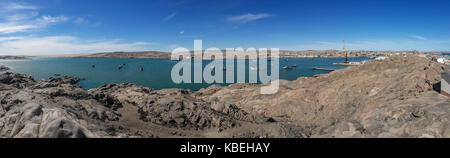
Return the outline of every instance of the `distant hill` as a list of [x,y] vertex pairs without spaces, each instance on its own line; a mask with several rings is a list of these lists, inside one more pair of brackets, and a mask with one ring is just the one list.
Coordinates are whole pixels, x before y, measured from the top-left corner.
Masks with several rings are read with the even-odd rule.
[[152,51],[146,51],[144,52],[115,52],[99,53],[82,55],[74,56],[76,58],[145,58],[164,59],[169,59],[170,57],[170,53],[166,52]]
[[0,56],[0,59],[12,60],[25,59],[30,59],[28,57],[22,56]]

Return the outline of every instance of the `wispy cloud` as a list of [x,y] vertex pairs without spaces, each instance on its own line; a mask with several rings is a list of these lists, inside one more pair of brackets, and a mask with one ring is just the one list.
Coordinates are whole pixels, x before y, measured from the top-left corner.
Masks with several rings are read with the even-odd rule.
[[168,21],[174,18],[177,14],[178,13],[174,12],[172,13],[166,17],[165,16],[164,21]]
[[64,16],[55,16],[57,17],[49,16],[42,16],[41,18],[37,19],[37,23],[38,22],[42,25],[47,25],[53,23],[65,22],[69,20],[69,18]]
[[34,19],[25,20],[19,19],[21,20],[7,20],[4,22],[0,23],[0,34],[9,34],[21,32],[27,32],[46,27],[50,25],[58,23],[67,21],[68,19],[67,17],[63,16],[55,16],[57,17],[49,16],[44,16]]
[[85,19],[81,17],[76,17],[74,21],[74,23],[79,25],[85,23]]
[[18,36],[14,33],[32,32],[44,29],[52,25],[65,22],[72,21],[76,24],[91,25],[99,25],[99,23],[91,24],[89,21],[82,17],[69,17],[62,15],[58,16],[48,15],[39,15],[39,7],[23,3],[12,3],[0,2],[0,55],[27,55],[50,54],[64,54],[87,53],[119,51],[137,51],[148,50],[148,47],[153,43],[143,42],[124,42],[120,40],[101,40],[91,41],[83,39],[83,40],[73,36],[42,36],[28,35]]
[[1,10],[0,11],[0,34],[9,34],[21,32],[27,32],[46,27],[50,25],[62,22],[68,21],[69,18],[62,16],[39,16],[38,9],[38,7],[30,5],[25,4],[11,3],[6,4],[1,2],[0,6]]
[[6,41],[19,40],[25,38],[23,37],[18,36],[16,37],[0,37],[0,43]]
[[145,42],[132,42],[130,43],[122,42],[119,40],[106,40],[86,42],[86,40],[81,40],[75,37],[71,36],[47,36],[43,37],[21,36],[16,37],[0,37],[0,55],[26,55],[49,54],[47,55],[56,54],[65,54],[88,53],[106,52],[117,51],[140,51],[149,50],[149,46],[153,43]]
[[36,26],[30,25],[16,25],[4,24],[0,24],[0,34],[8,34],[20,32],[24,32],[28,30],[31,30],[37,28]]
[[245,23],[261,19],[267,18],[272,16],[271,14],[263,13],[258,14],[254,14],[248,13],[250,14],[246,14],[237,16],[230,17],[226,19],[226,21],[238,23]]
[[39,8],[36,6],[23,3],[0,3],[0,7],[3,11],[7,11],[22,10],[36,10]]
[[426,40],[428,39],[422,36],[416,35],[411,35],[410,37],[421,40]]
[[83,17],[73,17],[69,19],[73,22],[73,23],[77,25],[81,25],[91,27],[97,27],[101,26],[101,23],[99,22],[93,22],[87,18]]

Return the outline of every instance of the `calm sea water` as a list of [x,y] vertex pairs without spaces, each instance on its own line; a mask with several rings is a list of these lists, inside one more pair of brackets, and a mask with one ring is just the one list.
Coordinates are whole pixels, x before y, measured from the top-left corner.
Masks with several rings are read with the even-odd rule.
[[[37,80],[53,77],[57,74],[72,76],[87,79],[80,82],[79,85],[86,89],[96,88],[105,84],[118,83],[132,83],[157,89],[170,88],[180,88],[198,90],[212,85],[204,83],[200,84],[175,84],[171,79],[171,73],[172,67],[179,61],[175,61],[156,59],[117,59],[95,58],[35,58],[32,60],[0,60],[0,65],[5,65],[11,68],[10,72],[21,73],[31,75]],[[337,62],[343,62],[345,58],[296,58],[294,59],[280,59],[280,79],[289,80],[294,80],[299,77],[314,76],[314,75],[328,73],[327,71],[322,71],[312,70],[313,67],[340,69],[345,67],[332,65]],[[284,66],[289,66],[295,64],[298,66],[291,70],[285,70],[281,68]],[[368,58],[352,58],[351,61],[357,61],[368,60]],[[119,64],[126,64],[122,69],[118,69]],[[139,69],[140,65],[145,69],[142,73]],[[203,61],[205,67],[210,61]],[[252,61],[245,60],[247,64]],[[247,68],[247,72],[252,71]],[[95,68],[91,67],[95,64]]]

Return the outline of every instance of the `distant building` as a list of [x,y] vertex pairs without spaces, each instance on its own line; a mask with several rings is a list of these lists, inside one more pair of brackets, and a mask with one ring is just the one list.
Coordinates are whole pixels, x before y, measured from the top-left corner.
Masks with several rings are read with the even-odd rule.
[[448,71],[442,74],[441,85],[441,94],[446,96],[449,97],[450,97],[450,71]]
[[436,62],[440,63],[445,64],[446,59],[442,57],[441,58],[437,58],[436,61]]
[[380,57],[376,57],[375,60],[384,60],[388,58],[389,57],[383,56],[378,56]]

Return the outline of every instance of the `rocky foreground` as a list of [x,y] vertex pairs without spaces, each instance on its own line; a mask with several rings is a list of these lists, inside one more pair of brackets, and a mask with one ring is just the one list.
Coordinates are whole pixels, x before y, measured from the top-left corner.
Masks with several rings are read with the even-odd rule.
[[273,95],[259,95],[261,85],[245,84],[236,84],[225,87],[214,86],[197,91],[174,89],[156,90],[131,84],[107,85],[87,91],[75,84],[81,79],[69,77],[53,78],[37,82],[27,75],[6,73],[0,75],[0,137],[65,137],[72,138],[95,137],[201,137],[223,137],[227,138],[246,137],[306,138],[311,137],[430,137],[435,138],[450,137],[450,99],[440,95],[435,90],[440,81],[440,73],[449,67],[416,56],[405,57],[395,56],[382,61],[371,61],[362,66],[351,67],[314,78],[300,78],[294,81],[281,81],[280,91]]
[[3,65],[0,65],[0,71],[6,71],[10,70],[10,68]]

